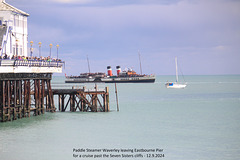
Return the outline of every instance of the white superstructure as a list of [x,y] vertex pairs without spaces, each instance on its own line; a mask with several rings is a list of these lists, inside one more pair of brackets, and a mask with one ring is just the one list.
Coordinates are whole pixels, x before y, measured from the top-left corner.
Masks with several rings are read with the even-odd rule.
[[27,19],[29,15],[29,14],[16,8],[5,2],[5,0],[0,0],[0,31],[1,29],[0,38],[0,43],[1,51],[0,55],[3,56],[6,54],[7,56],[12,57],[13,55],[18,56],[27,56],[27,52],[28,34]]

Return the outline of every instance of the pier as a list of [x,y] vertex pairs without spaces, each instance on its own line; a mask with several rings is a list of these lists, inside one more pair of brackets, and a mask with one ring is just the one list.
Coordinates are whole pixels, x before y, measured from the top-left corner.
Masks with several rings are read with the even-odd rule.
[[58,111],[65,112],[69,106],[69,111],[74,112],[78,111],[82,112],[86,112],[90,111],[91,112],[108,112],[109,110],[109,90],[107,86],[105,89],[98,89],[96,84],[95,89],[86,89],[85,87],[76,89],[77,88],[67,89],[54,89],[52,90],[53,94],[58,96]]
[[24,117],[37,116],[45,113],[46,112],[51,112],[53,113],[57,111],[54,102],[54,96],[57,96],[58,100],[58,111],[64,112],[66,111],[77,112],[75,111],[86,112],[109,112],[109,90],[107,86],[105,89],[98,89],[96,85],[94,89],[79,88],[65,89],[52,89],[51,82],[52,77],[52,73],[1,73],[0,76],[0,121],[3,122],[16,120]]
[[61,87],[57,89],[52,89],[51,82],[53,73],[61,73],[63,67],[65,63],[61,61],[53,61],[49,62],[38,60],[18,60],[0,59],[0,121],[3,122],[11,121],[19,119],[26,117],[42,115],[46,112],[51,112],[53,113],[57,111],[54,102],[54,97],[58,98],[58,111],[64,112],[66,111],[77,112],[75,111],[86,112],[109,112],[109,91],[107,86],[105,89],[99,89],[96,85],[94,89],[87,89],[84,87],[80,88],[62,89]]
[[[51,92],[51,82],[52,74],[48,73],[44,74],[26,73],[15,73],[11,74],[11,73],[5,74],[7,73],[1,73],[0,76],[0,121],[3,122],[19,119],[23,117],[30,117],[31,110],[35,116],[43,114],[47,111],[51,112],[55,112],[52,90]],[[49,92],[44,92],[47,90]]]

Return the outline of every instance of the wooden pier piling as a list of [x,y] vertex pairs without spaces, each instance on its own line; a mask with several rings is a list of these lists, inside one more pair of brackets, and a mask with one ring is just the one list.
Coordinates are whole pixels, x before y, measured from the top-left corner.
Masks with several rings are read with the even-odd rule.
[[84,87],[80,89],[72,88],[74,89],[52,89],[51,84],[52,73],[15,73],[13,74],[0,74],[0,121],[3,122],[15,120],[24,117],[30,117],[32,111],[34,116],[37,116],[45,113],[45,111],[50,112],[55,112],[56,110],[54,103],[54,95],[58,96],[58,110],[62,112],[69,111],[74,112],[78,111],[85,112],[109,112],[109,91],[108,86],[103,90],[97,88],[97,86],[92,90],[88,90]]
[[[30,117],[30,112],[33,111],[35,116],[39,115],[44,114],[45,110],[44,105],[44,101],[47,102],[47,97],[50,102],[47,106],[47,111],[54,112],[55,108],[53,101],[53,95],[51,91],[51,85],[50,85],[52,74],[48,73],[47,74],[25,73],[17,73],[11,74],[1,74],[0,77],[0,121],[3,122],[19,119],[23,117]],[[46,89],[50,92],[45,93],[45,83],[47,87]]]
[[67,111],[67,108],[69,108],[69,111],[74,112],[78,111],[85,112],[89,111],[92,112],[108,112],[109,110],[109,90],[107,86],[104,90],[98,90],[95,86],[95,90],[87,90],[83,87],[82,89],[54,89],[52,90],[53,94],[58,96],[58,101],[59,111],[63,112]]

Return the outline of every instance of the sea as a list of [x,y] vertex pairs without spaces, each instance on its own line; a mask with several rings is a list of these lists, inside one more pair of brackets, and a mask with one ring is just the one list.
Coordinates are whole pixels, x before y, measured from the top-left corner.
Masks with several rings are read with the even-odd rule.
[[[117,103],[115,91],[115,84],[98,84],[98,88],[102,88],[109,87],[110,101],[110,112],[64,112],[46,113],[43,115],[20,119],[10,122],[0,123],[0,160],[74,160],[79,159],[90,160],[94,159],[98,160],[113,159],[120,160],[124,159],[143,160],[235,160],[239,160],[240,156],[240,75],[208,75],[206,76],[185,76],[184,78],[188,84],[185,89],[169,89],[165,88],[165,82],[175,80],[175,76],[156,76],[156,83],[117,84],[117,91],[119,106],[119,111],[117,111]],[[53,76],[52,83],[52,88],[71,88],[72,86],[93,88],[95,84],[65,84],[63,76]],[[58,109],[57,97],[55,97],[55,105]]]

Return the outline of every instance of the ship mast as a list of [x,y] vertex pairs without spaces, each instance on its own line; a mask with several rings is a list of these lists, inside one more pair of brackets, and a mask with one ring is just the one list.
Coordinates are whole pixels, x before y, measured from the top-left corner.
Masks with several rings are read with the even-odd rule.
[[177,61],[177,57],[175,57],[175,61],[176,69],[176,82],[178,82],[178,70]]
[[142,70],[141,61],[140,52],[138,51],[139,58],[140,66],[140,70],[142,76]]
[[90,74],[90,66],[89,62],[88,55],[87,56],[88,68]]

